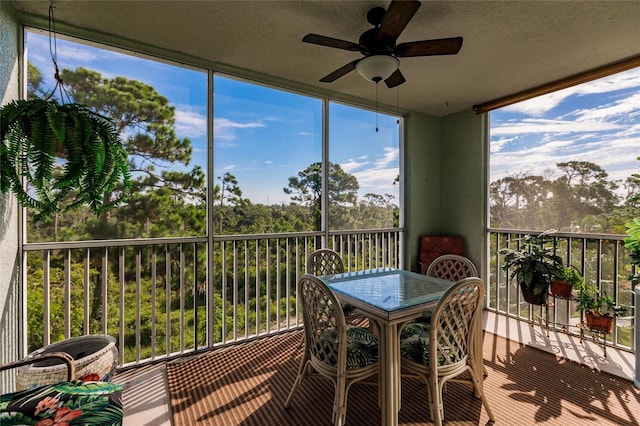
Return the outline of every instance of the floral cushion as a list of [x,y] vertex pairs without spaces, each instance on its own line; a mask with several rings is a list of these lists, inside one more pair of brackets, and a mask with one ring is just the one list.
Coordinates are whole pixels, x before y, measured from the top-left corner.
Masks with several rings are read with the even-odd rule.
[[50,426],[59,425],[122,425],[123,419],[122,392],[122,385],[105,382],[95,382],[73,381],[37,387],[7,394],[0,395],[0,422],[1,426],[18,425]]
[[[429,365],[430,349],[429,343],[431,324],[421,323],[410,323],[402,328],[400,336],[400,349],[401,355],[408,358],[417,363],[425,365]],[[439,365],[452,364],[461,361],[461,354],[460,345],[451,338],[447,337],[439,336],[437,344],[438,350],[438,357],[437,361]]]
[[348,326],[346,333],[347,335],[347,369],[353,369],[362,368],[377,361],[378,359],[378,337],[366,329],[360,327]]
[[[361,368],[365,367],[377,361],[378,357],[378,337],[364,328],[353,326],[347,326],[346,334],[347,336],[347,364],[346,368],[349,370]],[[323,347],[326,346],[333,346],[337,338],[337,334],[335,329],[326,329],[320,339],[319,345]],[[333,354],[326,362],[334,365],[338,363]]]
[[428,323],[414,322],[406,325],[401,329],[400,338],[400,349],[401,355],[421,364],[428,365],[429,359],[429,344],[430,324]]

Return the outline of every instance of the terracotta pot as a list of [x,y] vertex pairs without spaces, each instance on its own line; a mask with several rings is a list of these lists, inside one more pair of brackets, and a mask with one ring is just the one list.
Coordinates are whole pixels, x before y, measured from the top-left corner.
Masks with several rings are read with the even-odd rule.
[[586,315],[587,325],[590,330],[606,333],[611,333],[614,321],[614,317],[612,316],[595,315],[591,312],[587,312]]
[[571,284],[565,281],[561,280],[555,280],[551,282],[550,293],[557,297],[570,298],[572,295],[573,288]]

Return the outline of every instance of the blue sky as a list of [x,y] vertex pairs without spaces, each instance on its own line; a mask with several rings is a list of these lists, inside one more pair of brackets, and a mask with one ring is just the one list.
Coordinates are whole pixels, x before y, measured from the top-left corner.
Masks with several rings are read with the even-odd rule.
[[[289,202],[289,197],[282,189],[287,186],[288,179],[315,162],[321,161],[322,100],[216,75],[214,83],[214,169],[216,178],[228,171],[236,177],[245,197],[257,203],[279,204]],[[202,70],[186,68],[68,41],[58,36],[55,49],[59,68],[75,69],[80,66],[100,72],[103,77],[110,78],[120,75],[151,85],[175,106],[176,130],[178,137],[189,137],[193,146],[192,164],[198,164],[206,171],[206,140],[207,118],[206,113],[207,73]],[[399,173],[399,132],[396,118],[382,113],[377,115],[378,133],[375,112],[332,103],[329,110],[331,126],[330,160],[341,165],[344,170],[356,176],[360,184],[360,197],[368,193],[391,194],[398,199],[399,187],[392,182]],[[46,87],[53,87],[53,69],[47,32],[28,34],[28,59],[42,71]]]
[[[491,112],[490,165],[492,181],[515,173],[544,174],[558,162],[576,160],[596,163],[608,172],[610,179],[624,179],[639,170],[637,158],[640,154],[640,68],[589,83],[565,89]],[[228,171],[236,176],[244,196],[257,203],[287,203],[289,198],[282,190],[289,178],[312,163],[321,160],[321,100],[218,76],[214,80],[214,132],[215,175],[219,176]],[[84,67],[96,70],[108,78],[121,75],[150,84],[176,107],[176,134],[190,138],[194,147],[192,163],[201,165],[206,171],[206,72],[182,67],[76,43],[68,42],[59,37],[57,43],[57,61],[60,68]],[[360,184],[359,196],[369,193],[398,195],[398,186],[392,183],[399,170],[399,135],[395,117],[378,113],[378,133],[375,113],[339,104],[330,104],[330,160],[357,177]],[[47,32],[28,35],[28,59],[42,71],[48,86],[52,88],[53,76]]]
[[573,160],[593,162],[603,168],[609,175],[610,180],[624,180],[632,174],[640,172],[640,163],[637,159],[640,154],[640,69],[634,69],[595,81],[565,89],[516,104],[491,112],[491,181],[513,174],[525,172],[543,176],[546,168],[556,170],[554,177],[559,177],[555,163]]

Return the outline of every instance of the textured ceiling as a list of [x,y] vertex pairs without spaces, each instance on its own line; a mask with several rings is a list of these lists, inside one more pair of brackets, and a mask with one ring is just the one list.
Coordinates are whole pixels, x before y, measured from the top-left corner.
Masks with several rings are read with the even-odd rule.
[[[464,43],[458,55],[400,59],[400,68],[407,81],[397,91],[380,84],[379,91],[380,104],[395,107],[398,98],[402,109],[440,116],[470,108],[474,105],[638,55],[640,51],[640,1],[425,1],[399,38],[398,42],[463,36]],[[359,35],[370,27],[366,20],[366,11],[375,6],[388,7],[389,1],[85,1],[56,0],[55,16],[59,29],[128,47],[139,45],[141,50],[169,51],[168,56],[196,58],[221,70],[247,76],[265,76],[265,81],[279,82],[319,94],[340,94],[346,99],[375,100],[375,86],[361,77],[354,71],[332,83],[319,83],[319,78],[361,56],[359,54],[300,42],[304,34],[311,33],[357,42]],[[11,0],[24,23],[45,24],[50,1],[30,0]]]

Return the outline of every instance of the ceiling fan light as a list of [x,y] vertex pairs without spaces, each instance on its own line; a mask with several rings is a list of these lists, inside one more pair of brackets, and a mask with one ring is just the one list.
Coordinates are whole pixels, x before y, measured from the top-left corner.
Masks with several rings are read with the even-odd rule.
[[389,55],[375,55],[373,56],[365,57],[356,64],[356,69],[358,73],[368,81],[377,82],[385,80],[399,68],[399,61],[396,57]]

